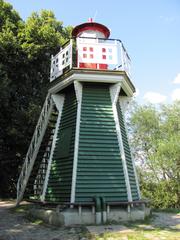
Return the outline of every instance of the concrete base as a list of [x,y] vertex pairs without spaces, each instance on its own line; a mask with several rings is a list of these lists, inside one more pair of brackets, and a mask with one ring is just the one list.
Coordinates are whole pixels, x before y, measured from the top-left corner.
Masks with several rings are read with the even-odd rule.
[[[30,215],[36,218],[41,219],[45,222],[53,225],[60,226],[81,225],[96,224],[96,214],[92,208],[84,207],[80,209],[78,208],[68,208],[61,211],[59,211],[58,207],[57,209],[53,209],[35,208],[30,210]],[[150,215],[150,208],[144,207],[146,206],[137,207],[133,207],[129,208],[129,212],[125,209],[115,206],[117,207],[111,207],[111,209],[108,209],[106,222],[103,221],[103,212],[101,215],[101,222],[97,223],[99,224],[116,223],[120,223],[130,221],[143,220],[148,216]]]
[[107,215],[107,222],[112,222],[112,223],[116,222],[119,223],[130,221],[143,220],[150,215],[150,208],[144,207],[146,208],[131,208],[130,211],[126,211],[124,208],[124,210],[117,207],[116,207],[112,209],[111,209],[109,213]]
[[40,219],[49,224],[57,226],[63,226],[64,224],[64,218],[63,214],[59,214],[59,213],[53,210],[41,209],[35,208],[33,208],[29,210],[29,215],[35,218]]

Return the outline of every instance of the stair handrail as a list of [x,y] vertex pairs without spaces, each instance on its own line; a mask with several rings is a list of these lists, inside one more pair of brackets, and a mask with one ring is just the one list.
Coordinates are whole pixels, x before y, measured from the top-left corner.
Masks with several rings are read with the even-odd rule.
[[47,127],[48,123],[53,107],[54,103],[51,94],[48,93],[46,99],[39,117],[38,123],[37,123],[33,136],[26,155],[25,159],[17,184],[17,200],[16,205],[18,205],[22,199],[23,197],[26,186],[31,172],[41,144],[45,131]]

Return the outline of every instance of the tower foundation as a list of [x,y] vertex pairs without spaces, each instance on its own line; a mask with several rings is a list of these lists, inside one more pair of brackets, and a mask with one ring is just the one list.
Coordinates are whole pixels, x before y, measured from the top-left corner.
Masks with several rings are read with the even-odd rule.
[[[121,224],[126,222],[130,222],[143,220],[151,214],[151,210],[147,202],[140,202],[135,205],[137,206],[109,206],[108,204],[106,211],[100,211],[98,220],[97,218],[97,214],[93,205],[91,206],[80,206],[68,207],[64,209],[57,205],[56,208],[48,207],[38,207],[30,209],[30,215],[36,218],[40,219],[49,224],[60,226],[84,225],[88,225],[117,224]],[[106,218],[104,218],[104,214],[106,214]]]

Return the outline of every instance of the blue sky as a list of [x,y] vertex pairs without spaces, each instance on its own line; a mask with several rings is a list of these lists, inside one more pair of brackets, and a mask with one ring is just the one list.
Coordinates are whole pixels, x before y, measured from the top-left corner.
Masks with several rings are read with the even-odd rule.
[[75,26],[81,23],[86,22],[89,17],[95,17],[95,21],[106,25],[111,31],[111,38],[117,38],[122,40],[132,60],[132,66],[133,82],[139,94],[136,98],[140,103],[144,103],[148,101],[153,102],[162,102],[171,103],[175,99],[180,99],[180,0],[114,0],[110,1],[100,0],[91,0],[87,1],[81,0],[71,1],[59,0],[30,0],[26,1],[22,0],[6,0],[11,3],[24,20],[34,11],[39,11],[42,9],[48,9],[53,11],[57,19],[64,22],[64,26],[70,25]]

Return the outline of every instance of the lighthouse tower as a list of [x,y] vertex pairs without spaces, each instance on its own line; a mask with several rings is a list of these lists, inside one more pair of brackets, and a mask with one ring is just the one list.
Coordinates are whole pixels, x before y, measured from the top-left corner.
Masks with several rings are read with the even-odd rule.
[[[105,25],[90,21],[77,26],[72,30],[72,37],[51,60],[51,69],[49,90],[24,163],[17,186],[17,204],[24,198],[39,201],[45,204],[52,204],[59,205],[61,210],[59,214],[64,215],[64,224],[79,223],[98,223],[102,221],[123,219],[123,215],[128,219],[129,214],[137,206],[142,204],[135,167],[128,140],[127,131],[124,115],[127,107],[127,103],[135,91],[135,87],[131,81],[130,70],[130,58],[121,40],[109,39],[110,31]],[[136,218],[140,217],[136,214]]]

